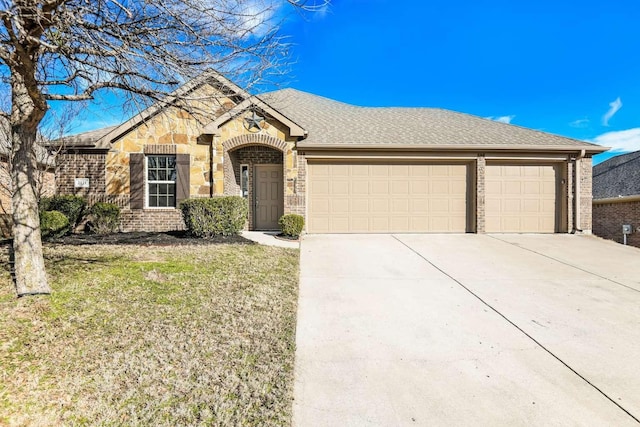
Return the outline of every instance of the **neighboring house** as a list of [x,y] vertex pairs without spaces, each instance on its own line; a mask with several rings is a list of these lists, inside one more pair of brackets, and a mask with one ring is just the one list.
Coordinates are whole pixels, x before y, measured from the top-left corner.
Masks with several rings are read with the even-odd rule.
[[160,102],[121,125],[65,138],[57,169],[57,192],[87,196],[90,202],[102,200],[119,204],[123,209],[122,230],[166,231],[184,227],[177,205],[184,198],[239,194],[247,198],[249,206],[249,229],[265,230],[278,229],[278,218],[285,213],[303,214],[308,233],[436,232],[528,232],[541,233],[591,231],[591,155],[607,150],[600,146],[446,110],[426,108],[369,108],[353,106],[289,88],[254,97],[218,74],[210,72],[196,78],[177,91],[193,99],[180,107]]
[[614,157],[593,167],[593,230],[596,235],[619,242],[623,242],[622,224],[632,225],[632,234],[628,235],[628,244],[640,247],[640,150]]
[[[12,193],[11,189],[10,168],[9,160],[10,158],[9,125],[6,120],[0,118],[0,237],[8,237],[11,232],[11,197]],[[52,195],[55,191],[54,160],[52,156],[41,146],[36,146],[36,156],[39,164],[37,180],[38,189],[41,195]]]

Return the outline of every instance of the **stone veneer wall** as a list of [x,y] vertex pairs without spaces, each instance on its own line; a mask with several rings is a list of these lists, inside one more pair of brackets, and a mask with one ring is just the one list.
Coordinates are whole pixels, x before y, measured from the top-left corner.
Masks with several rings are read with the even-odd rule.
[[[223,169],[224,189],[223,195],[240,195],[240,164],[249,164],[249,195],[248,200],[253,200],[253,164],[283,164],[284,198],[284,214],[293,213],[305,215],[305,201],[304,192],[306,188],[306,160],[295,151],[295,142],[283,140],[284,134],[279,132],[278,137],[265,133],[246,133],[232,137],[219,144],[218,149],[223,151],[224,155]],[[250,210],[249,221],[249,229],[253,229],[253,216]]]
[[635,196],[613,201],[605,201],[593,200],[593,233],[598,236],[623,244],[622,224],[628,224],[632,225],[633,233],[627,236],[627,241],[629,245],[640,247],[640,196]]

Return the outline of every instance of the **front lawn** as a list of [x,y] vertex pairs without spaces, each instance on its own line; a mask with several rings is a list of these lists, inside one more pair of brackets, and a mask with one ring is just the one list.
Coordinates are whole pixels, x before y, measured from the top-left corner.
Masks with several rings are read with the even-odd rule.
[[[53,290],[52,296],[16,299],[10,276],[6,268],[0,271],[0,425],[152,425],[156,426],[199,425],[289,425],[291,421],[293,377],[295,315],[297,302],[298,251],[247,244],[212,244],[175,246],[99,245],[87,246],[51,245],[46,247],[47,266]],[[0,255],[1,265],[7,265],[7,245]]]

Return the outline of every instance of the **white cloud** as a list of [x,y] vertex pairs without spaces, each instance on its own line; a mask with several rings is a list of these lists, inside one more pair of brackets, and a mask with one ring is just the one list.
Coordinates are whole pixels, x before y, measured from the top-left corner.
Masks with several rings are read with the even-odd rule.
[[490,116],[485,118],[491,120],[498,122],[509,124],[510,124],[512,120],[517,116],[514,115],[509,115],[505,116]]
[[603,117],[602,120],[602,124],[605,126],[609,126],[609,120],[619,111],[623,104],[622,103],[620,97],[619,97],[608,105],[611,107]]
[[591,142],[604,146],[611,147],[611,152],[630,152],[640,150],[640,128],[634,128],[626,130],[608,132],[594,138]]
[[590,120],[586,118],[582,119],[579,119],[569,123],[569,126],[576,128],[585,128],[589,126],[590,122]]

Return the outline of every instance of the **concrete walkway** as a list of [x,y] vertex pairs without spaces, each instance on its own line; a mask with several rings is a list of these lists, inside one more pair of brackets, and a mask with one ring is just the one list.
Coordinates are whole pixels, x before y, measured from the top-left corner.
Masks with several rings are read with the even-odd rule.
[[241,236],[247,239],[263,245],[275,246],[280,247],[298,249],[300,246],[299,242],[295,241],[291,241],[280,239],[275,236],[279,234],[279,232],[260,231],[242,231]]
[[301,274],[295,376],[294,426],[537,425],[636,425],[640,412],[640,274],[632,271],[640,259],[640,251],[587,236],[551,235],[360,235],[306,236],[301,246]]

